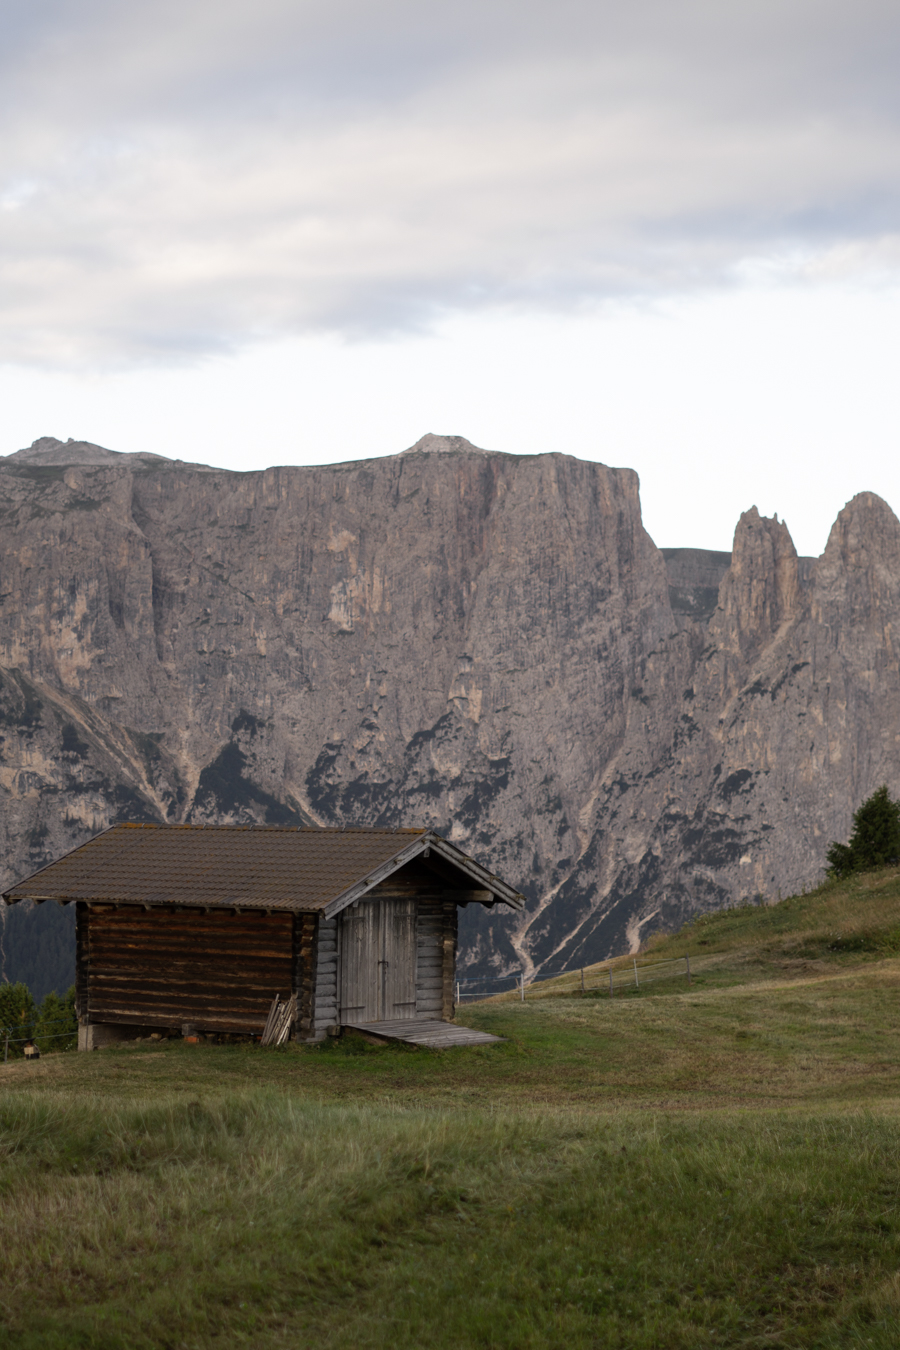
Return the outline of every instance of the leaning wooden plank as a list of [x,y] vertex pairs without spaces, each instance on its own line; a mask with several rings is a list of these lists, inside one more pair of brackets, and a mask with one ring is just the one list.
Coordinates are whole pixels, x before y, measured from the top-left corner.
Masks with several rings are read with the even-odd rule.
[[281,1004],[272,1033],[272,1044],[277,1045],[281,1043],[282,1032],[285,1027],[289,1028],[292,1009],[290,997]]
[[293,996],[283,1004],[283,1011],[281,1021],[277,1035],[274,1041],[275,1045],[281,1045],[287,1042],[295,1019],[296,1011],[296,997]]
[[281,1044],[284,1033],[289,1029],[292,1010],[290,999],[286,1001],[281,1005],[272,1034],[272,1043],[275,1045]]
[[265,1025],[261,1040],[261,1044],[265,1045],[269,1044],[275,1020],[277,1016],[280,1001],[277,993],[273,1000]]

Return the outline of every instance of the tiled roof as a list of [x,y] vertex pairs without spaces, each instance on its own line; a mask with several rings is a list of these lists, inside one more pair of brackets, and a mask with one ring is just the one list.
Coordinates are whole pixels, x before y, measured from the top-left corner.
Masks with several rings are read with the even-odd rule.
[[3,898],[10,902],[24,899],[68,901],[85,900],[152,905],[222,906],[317,911],[424,838],[426,830],[334,829],[275,827],[116,825],[7,890]]

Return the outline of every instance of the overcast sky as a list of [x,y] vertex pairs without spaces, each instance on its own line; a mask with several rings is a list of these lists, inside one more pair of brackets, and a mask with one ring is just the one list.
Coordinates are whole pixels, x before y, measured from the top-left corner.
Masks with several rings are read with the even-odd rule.
[[855,490],[875,489],[899,509],[897,361],[900,314],[900,7],[875,0],[759,0],[735,5],[716,0],[452,0],[218,0],[36,0],[6,8],[0,60],[0,454],[49,433],[242,468],[354,458],[399,451],[427,431],[461,434],[489,448],[518,452],[559,450],[639,469],[647,524],[657,542],[727,548],[738,512],[753,504],[786,517],[801,552],[820,552],[837,509]]

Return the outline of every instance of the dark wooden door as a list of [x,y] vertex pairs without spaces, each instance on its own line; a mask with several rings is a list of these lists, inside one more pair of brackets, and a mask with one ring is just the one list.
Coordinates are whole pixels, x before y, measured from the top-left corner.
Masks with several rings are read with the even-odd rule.
[[412,897],[364,901],[342,914],[340,1019],[343,1024],[412,1018],[416,1016],[416,900]]

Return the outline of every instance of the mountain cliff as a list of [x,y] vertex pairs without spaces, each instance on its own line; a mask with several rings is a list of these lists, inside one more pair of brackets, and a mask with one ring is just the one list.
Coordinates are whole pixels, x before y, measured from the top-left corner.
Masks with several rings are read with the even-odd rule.
[[236,473],[49,438],[0,461],[0,777],[4,884],[59,854],[116,819],[430,824],[491,865],[532,899],[526,916],[464,915],[461,961],[471,969],[533,968],[602,958],[702,909],[802,886],[820,876],[826,842],[846,834],[853,808],[874,785],[900,777],[900,676],[896,635],[900,618],[900,525],[884,501],[864,492],[841,511],[821,559],[798,559],[786,526],[749,510],[738,523],[732,555],[656,547],[641,525],[637,475],[556,453],[521,457],[480,450],[458,437],[428,436],[400,456],[328,466]]

